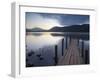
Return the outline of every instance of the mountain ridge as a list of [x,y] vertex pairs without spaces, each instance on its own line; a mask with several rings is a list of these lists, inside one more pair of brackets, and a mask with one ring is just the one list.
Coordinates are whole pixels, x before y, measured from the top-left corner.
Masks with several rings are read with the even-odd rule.
[[66,26],[62,27],[56,26],[48,30],[45,30],[40,28],[26,29],[26,32],[89,32],[89,24],[84,24],[80,25],[76,25]]

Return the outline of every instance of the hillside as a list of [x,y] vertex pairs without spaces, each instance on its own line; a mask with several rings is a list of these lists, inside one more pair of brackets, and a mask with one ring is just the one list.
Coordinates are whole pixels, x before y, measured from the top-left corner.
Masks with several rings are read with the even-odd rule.
[[26,32],[89,32],[89,24],[85,24],[81,25],[74,25],[61,27],[57,26],[54,27],[49,30],[44,30],[40,28],[26,29]]
[[59,32],[89,32],[89,24],[84,24],[82,25],[74,25],[70,26],[58,27],[54,27],[48,31]]

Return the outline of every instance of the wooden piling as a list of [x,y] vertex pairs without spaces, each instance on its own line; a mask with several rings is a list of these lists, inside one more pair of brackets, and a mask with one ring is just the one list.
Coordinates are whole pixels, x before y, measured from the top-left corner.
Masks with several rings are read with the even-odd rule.
[[68,46],[67,40],[67,36],[66,39],[66,50],[67,48],[67,44]]
[[89,51],[87,50],[85,50],[85,64],[89,64],[89,59],[90,61],[89,55]]
[[57,65],[58,61],[58,53],[57,55],[58,51],[58,47],[59,46],[55,45],[55,65]]
[[69,42],[71,45],[71,37],[69,37]]
[[64,53],[64,39],[62,39],[62,57]]
[[78,47],[79,45],[79,38],[78,40]]
[[81,50],[82,56],[84,59],[84,41],[82,39],[82,49]]

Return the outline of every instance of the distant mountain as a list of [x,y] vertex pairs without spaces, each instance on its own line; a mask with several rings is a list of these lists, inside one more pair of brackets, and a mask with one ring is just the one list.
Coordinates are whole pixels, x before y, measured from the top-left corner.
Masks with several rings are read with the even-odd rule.
[[31,29],[26,29],[26,32],[41,32],[46,31],[40,28],[33,28]]
[[76,25],[66,26],[62,27],[56,26],[48,30],[45,30],[40,28],[26,29],[27,32],[89,32],[89,24],[85,24],[81,25]]
[[89,24],[84,24],[82,25],[74,25],[70,26],[58,27],[57,26],[52,28],[49,30],[47,31],[58,32],[89,32]]

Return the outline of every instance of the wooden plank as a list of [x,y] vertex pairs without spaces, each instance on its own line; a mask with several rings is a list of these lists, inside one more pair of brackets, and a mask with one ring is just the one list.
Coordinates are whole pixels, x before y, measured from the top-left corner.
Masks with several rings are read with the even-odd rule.
[[82,64],[83,62],[83,60],[81,56],[80,57],[80,52],[78,48],[78,44],[77,46],[78,42],[78,40],[76,39],[71,39],[70,42],[71,40],[70,44],[66,50],[65,49],[64,56],[61,57],[58,61],[58,65],[65,65],[63,64],[69,65],[78,64]]

